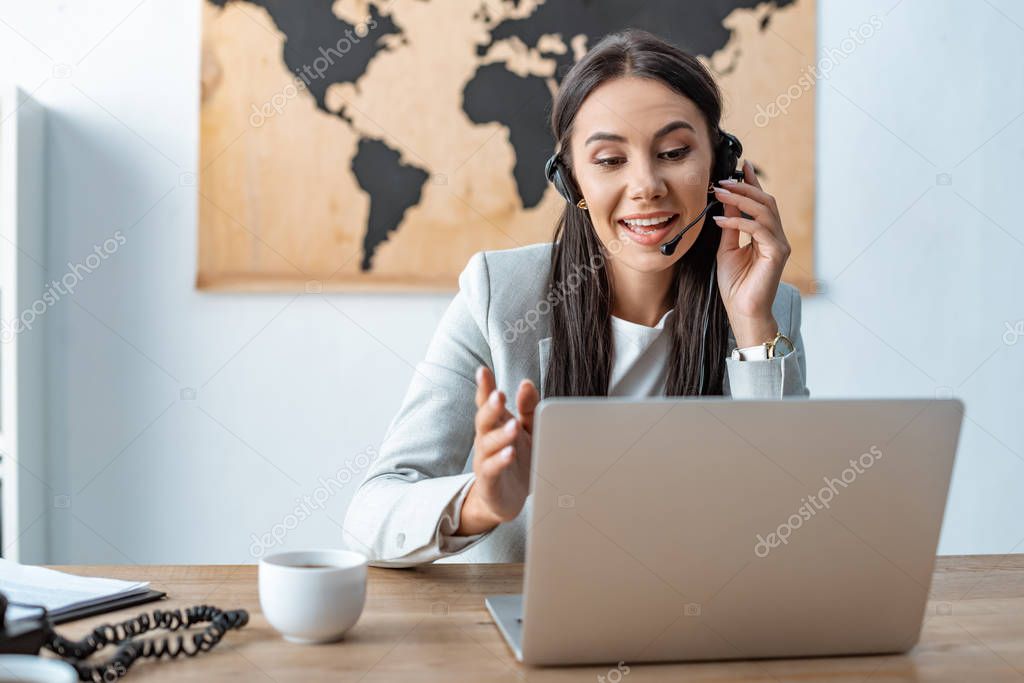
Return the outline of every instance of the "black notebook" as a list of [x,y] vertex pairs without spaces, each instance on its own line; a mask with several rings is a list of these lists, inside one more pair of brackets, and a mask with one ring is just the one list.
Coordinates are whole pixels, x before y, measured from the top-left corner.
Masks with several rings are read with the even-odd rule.
[[165,597],[166,593],[153,589],[149,589],[144,592],[135,594],[131,594],[86,606],[64,608],[49,612],[49,617],[54,624],[60,624],[141,604],[159,600]]

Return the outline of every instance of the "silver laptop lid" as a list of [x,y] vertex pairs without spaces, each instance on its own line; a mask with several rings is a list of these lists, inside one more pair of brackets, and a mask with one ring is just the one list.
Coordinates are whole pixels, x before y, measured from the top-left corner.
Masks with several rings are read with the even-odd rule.
[[960,400],[747,400],[670,398],[634,399],[546,399],[539,407],[535,430],[531,509],[524,591],[523,660],[535,664],[555,664],[775,657],[904,651],[916,643],[928,593],[963,410]]

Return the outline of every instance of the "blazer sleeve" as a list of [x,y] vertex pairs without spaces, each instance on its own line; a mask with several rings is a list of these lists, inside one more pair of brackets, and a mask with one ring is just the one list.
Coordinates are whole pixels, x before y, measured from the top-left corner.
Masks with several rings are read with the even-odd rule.
[[429,345],[424,359],[416,365],[411,383],[375,457],[348,507],[343,527],[346,545],[367,554],[371,566],[398,567],[414,566],[463,551],[485,538],[490,532],[469,536],[452,536],[460,523],[461,504],[476,475],[463,471],[475,441],[475,371],[480,364],[493,368],[487,332],[487,315],[490,295],[487,262],[483,252],[475,253],[459,277],[459,290],[446,310]]
[[778,320],[783,333],[793,341],[795,349],[780,357],[764,360],[740,360],[727,357],[726,362],[729,394],[734,398],[749,399],[781,398],[787,396],[809,397],[809,391],[805,383],[806,371],[806,362],[804,345],[800,329],[801,321],[801,298],[798,290],[794,287],[786,287],[789,291],[789,316],[786,322]]

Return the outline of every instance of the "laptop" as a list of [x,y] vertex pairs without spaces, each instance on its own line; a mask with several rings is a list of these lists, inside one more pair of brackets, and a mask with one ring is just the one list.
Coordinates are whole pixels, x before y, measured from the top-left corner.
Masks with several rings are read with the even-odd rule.
[[518,660],[530,665],[555,665],[770,658],[907,652],[919,639],[964,409],[959,399],[822,400],[818,399],[748,400],[666,397],[643,399],[588,397],[544,399],[536,415],[523,594],[487,596],[485,605]]

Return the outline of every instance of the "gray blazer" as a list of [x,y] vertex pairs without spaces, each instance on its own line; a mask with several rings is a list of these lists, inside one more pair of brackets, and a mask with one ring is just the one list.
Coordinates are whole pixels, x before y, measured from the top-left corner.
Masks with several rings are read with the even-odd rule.
[[[404,567],[433,561],[478,562],[524,562],[526,533],[532,500],[529,496],[519,516],[486,533],[467,537],[451,536],[458,527],[461,504],[475,475],[472,471],[477,366],[486,365],[494,372],[498,388],[508,397],[508,409],[516,415],[515,394],[521,379],[529,378],[542,390],[550,344],[550,303],[545,300],[552,243],[541,243],[513,249],[477,252],[459,276],[459,290],[445,312],[422,361],[418,363],[402,404],[348,509],[344,524],[345,544],[368,555],[372,566]],[[782,395],[807,396],[805,356],[800,331],[800,295],[795,288],[783,282],[779,287],[771,310],[783,333],[794,341],[796,350],[774,360],[727,360],[724,394],[737,398],[778,398]],[[730,348],[736,346],[730,331]]]

